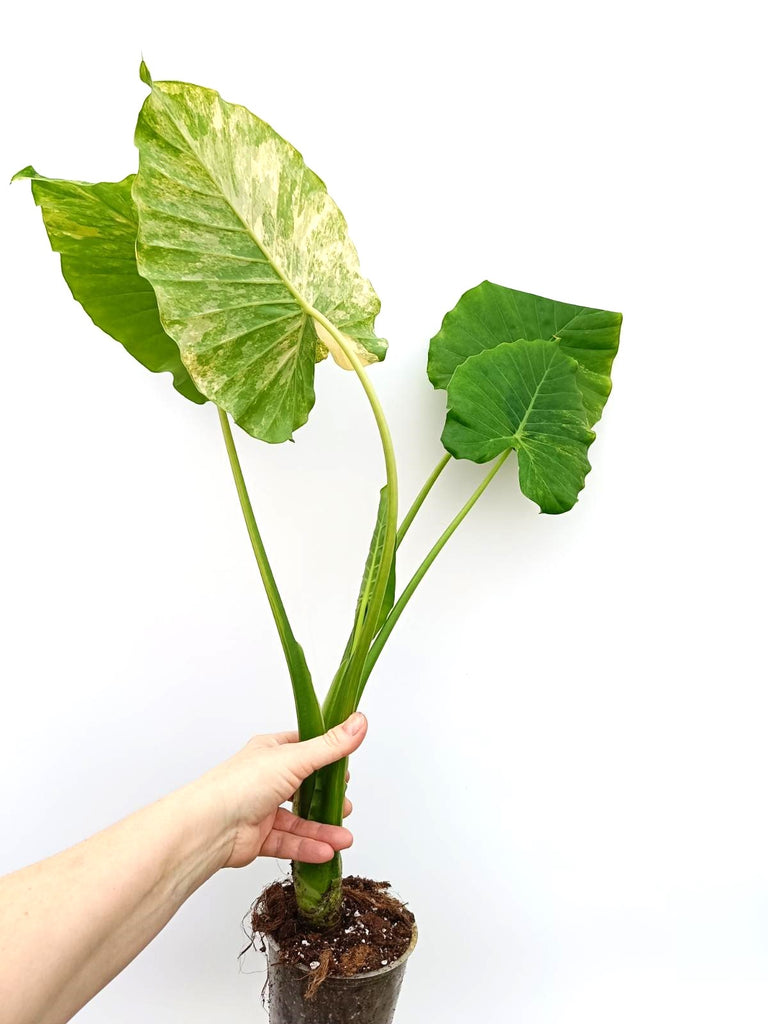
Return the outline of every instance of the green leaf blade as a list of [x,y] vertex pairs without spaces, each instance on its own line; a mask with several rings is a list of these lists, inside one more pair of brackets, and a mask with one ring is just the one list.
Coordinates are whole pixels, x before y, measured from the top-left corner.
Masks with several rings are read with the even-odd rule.
[[611,389],[610,372],[618,348],[622,314],[559,302],[485,281],[463,295],[454,309],[447,314],[439,331],[429,343],[428,375],[435,388],[447,388],[454,372],[466,359],[504,343],[520,340],[546,339],[555,343],[578,363],[577,379],[591,427],[599,420]]
[[469,357],[455,369],[448,387],[448,413],[442,439],[444,446],[455,457],[485,463],[513,447],[517,452],[521,490],[547,514],[561,514],[574,506],[590,468],[586,453],[596,435],[587,427],[588,420],[577,378],[578,364],[548,340],[536,339],[502,344]]
[[195,386],[182,362],[177,345],[163,330],[153,288],[138,272],[135,251],[138,222],[131,194],[133,174],[119,182],[89,183],[46,178],[27,166],[12,179],[30,178],[34,200],[41,210],[52,249],[60,254],[62,273],[73,295],[96,325],[119,343],[151,372],[171,372],[176,391],[197,405],[207,401]]
[[330,351],[341,365],[348,365],[335,342],[313,318],[313,312],[326,316],[346,337],[364,364],[383,358],[387,343],[376,337],[372,326],[380,305],[371,284],[360,275],[357,254],[347,233],[346,223],[321,182],[293,147],[243,107],[228,103],[212,90],[177,82],[152,82],[135,131],[141,166],[133,189],[140,222],[138,253],[139,270],[154,286],[165,327],[178,344],[185,362],[201,391],[230,413],[239,425],[252,435],[271,442],[285,441],[305,422],[314,403],[314,363]]

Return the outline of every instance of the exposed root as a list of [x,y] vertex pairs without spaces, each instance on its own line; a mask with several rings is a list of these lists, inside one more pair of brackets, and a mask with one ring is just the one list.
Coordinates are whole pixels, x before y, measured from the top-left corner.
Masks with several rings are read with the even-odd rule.
[[292,882],[275,882],[265,889],[255,904],[251,922],[254,935],[270,936],[278,947],[280,963],[304,966],[310,972],[305,997],[312,999],[328,976],[350,976],[377,970],[394,962],[407,951],[412,937],[414,917],[404,904],[389,893],[389,883],[351,876],[343,879],[341,922],[334,928],[323,932],[312,930],[300,919]]
[[319,966],[315,969],[311,975],[305,991],[305,999],[312,1000],[315,996],[318,990],[328,975],[333,958],[330,949],[326,948],[320,955]]

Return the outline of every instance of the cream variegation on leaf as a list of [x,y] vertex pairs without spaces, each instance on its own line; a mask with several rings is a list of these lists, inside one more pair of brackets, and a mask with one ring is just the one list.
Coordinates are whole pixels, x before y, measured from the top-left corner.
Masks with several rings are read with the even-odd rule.
[[227,103],[213,90],[178,82],[152,82],[143,65],[141,74],[151,89],[135,129],[140,162],[133,190],[139,221],[137,255],[139,270],[155,289],[164,328],[178,345],[185,365],[200,391],[232,415],[236,422],[252,435],[273,443],[285,440],[306,421],[314,401],[314,363],[328,351],[346,368],[350,361],[320,320],[326,317],[363,364],[383,359],[387,344],[374,334],[374,320],[381,305],[369,281],[361,275],[357,253],[348,235],[346,221],[317,176],[305,164],[300,154],[268,125],[242,106]]

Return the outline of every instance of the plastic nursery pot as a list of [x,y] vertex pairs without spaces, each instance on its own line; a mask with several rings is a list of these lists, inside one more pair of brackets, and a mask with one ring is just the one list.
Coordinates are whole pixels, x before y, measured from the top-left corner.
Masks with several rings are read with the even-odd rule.
[[411,942],[405,953],[396,961],[375,971],[351,976],[328,976],[310,999],[305,996],[312,971],[305,966],[279,963],[279,948],[271,937],[267,937],[268,973],[268,1000],[270,1024],[392,1024],[407,961],[416,945],[418,934],[414,923]]

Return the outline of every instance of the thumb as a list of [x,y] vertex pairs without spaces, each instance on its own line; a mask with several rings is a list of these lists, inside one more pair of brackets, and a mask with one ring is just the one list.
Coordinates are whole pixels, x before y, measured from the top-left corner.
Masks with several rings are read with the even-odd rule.
[[361,712],[355,712],[346,720],[318,737],[302,742],[286,744],[279,749],[293,770],[303,778],[307,777],[314,771],[348,756],[358,748],[366,735],[368,723],[366,718]]

